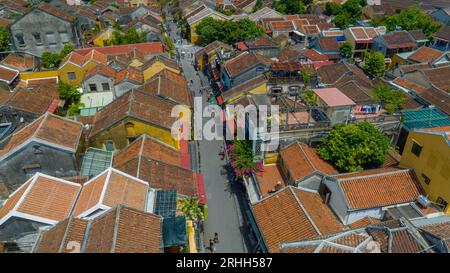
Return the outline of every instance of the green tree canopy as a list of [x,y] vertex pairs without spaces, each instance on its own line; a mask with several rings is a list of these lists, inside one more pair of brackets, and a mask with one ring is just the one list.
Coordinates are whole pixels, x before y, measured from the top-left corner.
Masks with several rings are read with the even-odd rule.
[[324,140],[317,150],[320,157],[325,160],[331,162],[338,170],[346,172],[357,171],[373,167],[377,167],[383,163],[386,156],[389,145],[388,139],[375,127],[371,123],[365,122],[347,125],[336,125],[330,133]]
[[407,98],[404,92],[399,89],[392,86],[389,86],[385,84],[378,84],[373,90],[373,100],[384,104],[384,107],[389,114],[393,113],[397,110],[402,109],[403,104],[407,102]]
[[254,7],[253,8],[253,12],[255,12],[259,10],[263,7],[263,1],[261,0],[257,0]]
[[0,51],[6,51],[10,50],[10,37],[9,33],[5,27],[0,27]]
[[235,140],[232,145],[228,145],[227,149],[230,156],[230,163],[233,168],[236,175],[239,176],[249,175],[259,169],[258,163],[255,162],[253,153],[252,144],[249,140]]
[[240,41],[249,40],[260,37],[264,36],[264,30],[255,23],[248,19],[246,19],[235,21],[229,21],[217,20],[213,18],[209,17],[204,19],[200,22],[196,28],[196,32],[200,37],[200,43],[204,46],[214,41],[218,40],[231,45],[236,43]]
[[362,14],[362,7],[366,5],[366,0],[348,0],[342,5],[334,3],[327,3],[325,7],[327,15],[334,15],[335,17],[333,21],[336,25],[342,29],[346,29],[350,25],[356,23],[356,21],[360,19]]
[[439,30],[442,26],[442,24],[436,21],[426,13],[417,6],[412,6],[408,8],[403,10],[396,14],[375,19],[370,22],[375,25],[384,25],[390,31],[395,30],[397,26],[402,28],[404,30],[420,30],[427,35],[431,36]]
[[364,63],[364,68],[369,74],[373,76],[380,77],[384,75],[385,69],[386,68],[385,61],[385,57],[381,52],[375,51],[374,52],[370,52],[365,54]]
[[68,83],[67,83],[60,81],[58,84],[57,88],[58,94],[60,99],[65,101],[65,108],[69,107],[74,104],[76,104],[75,105],[79,103],[81,97],[81,93],[78,91],[76,87]]
[[352,56],[353,47],[351,43],[347,42],[345,42],[340,45],[340,52],[344,57],[349,58]]
[[41,55],[41,63],[43,67],[49,69],[58,67],[63,59],[71,52],[75,49],[74,45],[69,43],[69,44],[64,45],[64,47],[59,53],[45,52]]
[[277,11],[283,14],[298,14],[305,13],[306,11],[306,6],[312,2],[308,0],[276,0],[275,2],[274,0],[272,7]]
[[117,29],[113,31],[112,36],[111,43],[114,45],[120,45],[133,44],[142,43],[146,42],[146,37],[148,32],[144,31],[138,31],[135,27],[134,29],[133,27],[128,29],[126,33],[122,33],[121,31]]

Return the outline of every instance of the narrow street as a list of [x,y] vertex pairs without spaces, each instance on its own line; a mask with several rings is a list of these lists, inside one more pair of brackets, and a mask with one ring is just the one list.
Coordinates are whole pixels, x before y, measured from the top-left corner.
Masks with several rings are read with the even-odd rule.
[[[224,147],[224,141],[212,141],[202,140],[197,142],[197,151],[199,155],[199,167],[204,176],[205,188],[208,204],[208,217],[204,225],[203,243],[204,251],[208,253],[209,239],[213,238],[216,231],[219,235],[219,243],[215,245],[216,253],[243,253],[252,251],[251,247],[248,247],[249,243],[248,236],[250,232],[245,223],[245,212],[248,208],[243,190],[243,186],[230,180],[227,173],[224,168],[226,161],[221,159],[219,155],[220,147]],[[200,72],[198,75],[193,65],[193,55],[200,47],[195,46],[184,40],[180,44],[179,29],[168,17],[168,23],[171,29],[170,34],[173,40],[178,53],[185,52],[184,57],[179,58],[185,77],[188,81],[192,80],[190,87],[196,97],[201,96],[200,91],[201,87],[208,87],[208,79]],[[207,95],[208,91],[203,92],[203,105],[207,106]]]

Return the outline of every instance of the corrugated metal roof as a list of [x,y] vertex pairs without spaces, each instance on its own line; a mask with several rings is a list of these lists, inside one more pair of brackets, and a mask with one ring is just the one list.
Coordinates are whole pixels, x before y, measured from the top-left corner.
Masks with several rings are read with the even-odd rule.
[[412,129],[425,128],[444,126],[450,126],[450,117],[442,112],[435,108],[431,107],[430,108],[426,108],[410,110],[402,110],[403,120],[403,126],[408,130]]

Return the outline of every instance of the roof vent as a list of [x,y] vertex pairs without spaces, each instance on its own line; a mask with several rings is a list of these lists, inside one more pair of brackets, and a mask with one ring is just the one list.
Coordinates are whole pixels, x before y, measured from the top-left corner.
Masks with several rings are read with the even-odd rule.
[[417,198],[417,202],[421,205],[426,208],[427,207],[432,203],[428,200],[428,198],[423,195],[419,195]]

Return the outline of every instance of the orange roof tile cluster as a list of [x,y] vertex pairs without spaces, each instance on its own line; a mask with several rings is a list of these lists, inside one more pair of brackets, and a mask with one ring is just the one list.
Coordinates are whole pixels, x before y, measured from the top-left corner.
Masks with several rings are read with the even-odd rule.
[[423,191],[418,182],[414,171],[410,169],[387,168],[383,169],[359,172],[334,176],[341,188],[342,192],[350,210],[358,210],[407,203],[415,200]]
[[83,220],[72,217],[58,224],[49,230],[42,233],[37,242],[33,252],[38,253],[61,253],[73,251],[75,246],[73,242],[78,243],[79,251],[86,253],[159,253],[163,252],[162,224],[163,219],[159,216],[121,205],[118,205],[107,212],[91,220]]
[[80,49],[76,49],[72,51],[80,55],[84,56],[93,50],[95,50],[107,56],[112,56],[119,55],[132,52],[134,51],[138,51],[146,55],[153,55],[160,54],[164,53],[164,48],[161,42],[149,42],[147,43],[121,45],[101,47],[87,48]]
[[93,125],[89,135],[90,137],[94,136],[100,132],[109,128],[118,122],[128,117],[138,118],[143,121],[168,129],[170,129],[177,118],[171,117],[171,111],[174,105],[165,100],[156,96],[136,90],[130,90],[103,108],[95,114]]
[[412,54],[408,57],[409,60],[420,63],[426,63],[435,61],[436,59],[440,57],[444,54],[442,51],[428,47],[425,47],[425,46],[418,49]]
[[74,215],[78,217],[86,217],[100,209],[105,210],[120,204],[144,211],[146,204],[146,200],[149,188],[148,183],[137,178],[129,175],[113,168],[109,168],[94,178],[84,184],[74,210]]
[[333,235],[325,236],[320,236],[314,239],[287,243],[282,245],[280,250],[284,253],[362,253],[367,252],[366,248],[369,241],[370,237],[364,230],[350,230],[344,232]]
[[314,61],[327,61],[328,59],[328,57],[326,55],[322,54],[314,49],[308,49],[308,50],[301,52],[300,55],[307,57],[309,60]]
[[18,77],[19,73],[19,71],[2,65],[0,65],[0,81],[2,81],[8,84],[9,85]]
[[317,154],[316,150],[303,143],[296,142],[281,150],[280,154],[284,164],[292,177],[296,180],[300,180],[316,171],[326,174],[334,174],[339,173],[332,165],[325,161],[320,158]]
[[68,150],[74,152],[76,151],[81,137],[83,126],[82,124],[65,118],[48,113],[46,113],[33,122],[28,125],[21,130],[2,141],[3,147],[0,151],[0,160],[19,149],[31,141],[41,142],[58,148]]
[[98,63],[96,64],[101,64],[106,65],[107,63],[107,59],[106,55],[96,50],[90,50],[86,55],[82,55],[75,51],[73,51],[66,56],[62,61],[60,67],[64,66],[67,63],[71,63],[80,67],[84,66],[92,61]]
[[69,216],[76,201],[79,193],[81,189],[81,185],[45,175],[37,172],[33,177],[12,193],[8,199],[0,210],[0,225],[12,217],[18,217],[47,224],[54,224],[65,219]]
[[[163,73],[159,73],[149,80],[141,87],[137,90],[163,98],[172,103],[185,105],[191,107],[193,104],[192,91],[188,88],[186,80],[181,76],[173,72],[165,70]],[[167,76],[171,78],[165,77]]]
[[259,187],[263,198],[270,194],[271,193],[276,189],[278,182],[283,189],[285,186],[284,180],[279,169],[277,165],[265,165],[263,171],[259,172],[256,173],[256,177],[258,181]]
[[271,195],[252,205],[252,211],[259,229],[263,237],[266,246],[270,252],[280,252],[280,244],[288,242],[313,238],[319,235],[345,230],[344,228],[333,213],[322,201],[319,195],[315,193],[294,188],[289,186]]
[[239,74],[244,72],[254,66],[258,64],[263,64],[269,66],[272,62],[270,59],[260,54],[256,53],[243,52],[243,53],[225,62],[223,66],[231,77],[233,77]]
[[14,69],[16,69],[20,71],[27,71],[33,69],[35,64],[34,63],[34,57],[30,55],[22,55],[11,53],[7,56],[1,61],[3,64],[8,66]]
[[114,158],[113,163],[113,167],[138,178],[148,182],[152,188],[170,190],[175,190],[180,194],[188,196],[197,196],[196,174],[186,166],[182,159],[182,153],[148,136],[144,135],[118,153]]
[[51,5],[44,2],[42,2],[36,7],[39,9],[55,16],[64,20],[69,21],[73,21],[77,18],[76,17],[61,9],[55,7]]
[[371,27],[350,27],[349,30],[353,37],[358,41],[358,40],[362,41],[367,40],[371,40],[377,36],[379,35],[375,28]]

